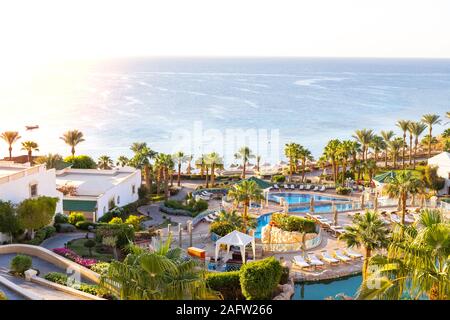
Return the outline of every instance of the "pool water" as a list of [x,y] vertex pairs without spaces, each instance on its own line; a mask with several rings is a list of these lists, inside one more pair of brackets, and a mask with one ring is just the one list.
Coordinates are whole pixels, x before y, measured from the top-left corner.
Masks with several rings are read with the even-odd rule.
[[280,202],[281,198],[284,198],[287,203],[290,204],[309,203],[311,200],[311,198],[314,198],[314,201],[349,201],[348,199],[336,197],[311,194],[284,193],[273,193],[269,195],[269,200],[274,200],[272,201]]
[[346,278],[330,281],[325,282],[305,283],[295,283],[295,292],[291,300],[323,300],[329,297],[334,297],[338,294],[343,294],[347,296],[354,297],[362,282],[362,276],[359,275]]

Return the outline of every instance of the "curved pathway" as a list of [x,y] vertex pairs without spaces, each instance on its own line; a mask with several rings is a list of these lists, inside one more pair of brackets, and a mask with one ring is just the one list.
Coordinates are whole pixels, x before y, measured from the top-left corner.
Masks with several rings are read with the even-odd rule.
[[[51,250],[57,248],[63,248],[66,243],[70,241],[75,239],[84,238],[86,235],[86,233],[78,232],[74,233],[58,233],[55,235],[43,241],[40,245],[42,247]],[[91,232],[90,237],[93,237],[93,234]]]

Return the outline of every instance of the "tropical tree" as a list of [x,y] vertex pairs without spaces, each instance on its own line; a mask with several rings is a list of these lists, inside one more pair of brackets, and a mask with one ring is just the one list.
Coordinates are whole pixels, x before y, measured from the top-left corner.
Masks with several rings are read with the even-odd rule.
[[306,162],[309,161],[313,161],[314,159],[310,150],[306,148],[302,147],[299,151],[298,157],[299,155],[299,160],[301,160],[301,166],[302,178],[302,182],[306,181],[305,180],[306,166]]
[[415,170],[416,166],[417,148],[419,144],[419,136],[425,131],[426,127],[426,125],[420,122],[412,122],[410,126],[411,133],[413,134],[414,138],[414,156],[413,167]]
[[348,247],[362,247],[364,250],[364,262],[362,270],[363,280],[367,279],[369,261],[374,251],[380,249],[385,248],[389,242],[389,230],[377,212],[367,210],[364,214],[354,216],[352,225],[345,227],[346,232],[340,235],[339,239],[345,241]]
[[261,155],[257,155],[256,158],[256,170],[259,171],[260,171],[260,167],[261,157],[262,159]]
[[423,114],[421,121],[428,126],[429,132],[429,136],[430,138],[428,144],[428,158],[432,157],[431,156],[431,151],[432,133],[432,129],[434,125],[442,123],[441,122],[440,118],[438,115],[434,114],[425,114],[424,116]]
[[325,147],[323,155],[329,160],[332,166],[333,177],[333,181],[337,182],[338,170],[338,160],[339,150],[341,142],[337,139],[334,139],[329,141],[327,145]]
[[214,221],[219,222],[226,222],[230,225],[233,226],[234,230],[241,230],[245,232],[246,232],[246,227],[248,227],[252,228],[256,227],[256,219],[248,219],[247,224],[246,226],[246,223],[242,215],[241,215],[237,212],[238,211],[233,209],[231,210],[221,210],[216,220]]
[[189,176],[191,173],[192,168],[191,163],[193,159],[193,155],[187,155],[186,158],[186,162],[188,163],[186,171],[186,172]]
[[207,155],[203,154],[195,161],[195,165],[197,169],[200,169],[200,175],[203,179],[204,173],[205,175],[206,163]]
[[211,168],[211,172],[210,174],[211,178],[210,180],[211,182],[211,186],[214,187],[215,183],[215,173],[216,169],[224,168],[223,167],[223,161],[219,154],[215,152],[213,152],[207,155],[207,157],[208,166],[212,167]]
[[291,182],[293,173],[294,172],[296,168],[296,164],[299,158],[301,147],[299,144],[295,143],[290,143],[286,144],[284,149],[285,155],[288,158],[289,162],[289,182]]
[[64,162],[71,164],[71,168],[78,169],[93,169],[97,168],[97,164],[94,159],[93,160],[90,156],[84,155],[80,155],[76,156],[71,156],[64,158]]
[[381,137],[382,137],[384,141],[386,146],[385,149],[385,167],[389,166],[388,165],[387,163],[388,161],[388,153],[389,145],[391,140],[395,135],[395,133],[391,130],[389,131],[381,131]]
[[[391,242],[385,255],[374,256],[369,263],[374,266],[375,272],[363,283],[358,293],[358,299],[381,299],[385,300],[416,299],[427,297],[431,300],[450,300],[450,267],[448,258],[450,254],[450,225],[438,210],[426,210],[421,212],[418,222],[410,226],[397,226],[394,230]],[[369,283],[377,283],[379,286],[370,286]]]
[[130,244],[129,253],[123,262],[114,260],[111,263],[107,273],[101,277],[101,286],[106,290],[117,296],[122,300],[183,300],[218,299],[219,295],[207,287],[205,279],[205,275],[206,271],[195,261],[191,259],[186,259],[181,248],[170,249],[170,237],[166,242],[161,244],[155,251],[146,250]]
[[131,160],[127,157],[123,155],[122,155],[117,158],[116,166],[124,167],[128,165],[130,161]]
[[401,223],[405,225],[405,219],[407,203],[408,196],[418,194],[420,190],[422,183],[419,179],[414,176],[411,171],[401,171],[396,174],[392,177],[387,179],[387,182],[383,188],[383,192],[390,198],[398,199],[401,209]]
[[60,137],[65,143],[71,147],[71,152],[72,156],[75,156],[75,147],[82,142],[86,141],[85,140],[82,132],[77,130],[70,130],[65,133]]
[[22,150],[26,150],[28,155],[28,161],[31,165],[33,161],[32,155],[33,151],[39,151],[39,147],[37,143],[33,141],[24,141],[26,142],[22,142]]
[[17,208],[17,214],[20,226],[25,229],[29,229],[31,238],[32,240],[34,237],[34,230],[39,229],[46,226],[50,224],[55,213],[58,198],[45,197],[43,195],[42,197],[34,198],[27,199],[20,203]]
[[97,165],[99,169],[106,170],[108,170],[112,168],[113,164],[114,164],[112,159],[109,156],[105,155],[104,155],[99,157]]
[[18,132],[14,131],[6,131],[1,134],[0,137],[1,138],[8,144],[9,149],[9,159],[12,160],[12,147],[14,143],[18,141],[21,137]]
[[50,154],[44,156],[38,157],[35,161],[36,164],[45,164],[47,169],[52,169],[57,168],[58,164],[62,162],[63,162],[63,158],[61,155],[57,154]]
[[405,169],[405,157],[406,139],[406,133],[409,129],[410,124],[411,122],[407,120],[399,120],[396,125],[402,130],[403,134],[402,153],[402,168]]
[[242,173],[242,178],[245,179],[246,170],[246,166],[247,166],[249,160],[255,157],[250,148],[246,146],[242,146],[235,155],[236,160],[237,159],[241,159],[242,161],[243,168]]
[[403,144],[403,139],[399,137],[399,138],[394,139],[389,141],[388,144],[389,148],[393,161],[393,168],[396,169],[398,156],[399,155],[399,151]]
[[341,183],[344,184],[345,182],[349,158],[353,156],[353,152],[355,152],[354,148],[355,146],[355,142],[353,141],[347,140],[343,140],[339,145],[337,154],[337,158],[342,162],[342,169],[343,167],[342,178]]
[[16,214],[15,206],[10,202],[5,202],[0,199],[0,233],[9,234],[10,236],[10,242],[12,242],[14,234],[20,230],[20,226],[18,218]]
[[386,144],[384,141],[383,137],[376,135],[374,135],[369,145],[373,150],[374,154],[374,159],[376,163],[378,160],[378,155],[380,151],[385,149],[386,148]]
[[146,142],[136,142],[131,145],[130,149],[134,154],[133,158],[130,159],[129,164],[131,166],[144,171],[145,181],[146,186],[149,192],[152,193],[152,168],[151,159],[154,159],[157,153],[147,146]]
[[228,197],[233,200],[237,204],[243,204],[244,210],[242,216],[244,220],[244,229],[246,230],[248,223],[248,211],[251,201],[258,201],[264,199],[263,193],[260,187],[255,183],[257,182],[247,180],[243,180],[238,184],[234,185],[228,192]]
[[366,160],[366,161],[364,164],[364,168],[369,178],[369,181],[372,181],[372,179],[377,169],[377,164],[375,160],[373,159],[368,159],[370,160]]
[[364,162],[367,157],[368,148],[371,141],[374,135],[374,133],[372,129],[362,129],[360,130],[356,130],[354,135],[353,136],[361,145],[362,149],[361,150],[362,157],[361,158],[363,162]]
[[177,151],[172,157],[173,159],[177,165],[178,169],[177,174],[177,185],[180,186],[181,184],[181,168],[182,164],[186,162],[187,158],[187,156],[181,151]]
[[173,168],[175,164],[173,160],[171,155],[168,154],[158,153],[155,159],[155,165],[159,171],[159,177],[158,181],[163,183],[164,192],[164,196],[166,200],[168,199],[169,195],[169,188],[170,172]]

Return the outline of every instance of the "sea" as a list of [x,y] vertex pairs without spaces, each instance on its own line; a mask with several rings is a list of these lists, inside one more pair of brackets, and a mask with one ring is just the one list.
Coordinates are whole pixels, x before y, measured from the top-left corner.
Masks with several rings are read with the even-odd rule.
[[[227,164],[233,163],[235,150],[244,145],[249,145],[255,154],[260,154],[263,162],[274,163],[283,159],[283,147],[286,142],[297,142],[309,149],[316,158],[320,156],[327,141],[334,138],[350,139],[355,129],[393,130],[401,134],[395,123],[399,119],[418,120],[424,113],[435,113],[444,118],[446,112],[450,110],[450,60],[421,59],[241,58],[172,58],[130,58],[95,61],[80,61],[49,66],[33,73],[23,72],[10,81],[0,83],[0,131],[19,130],[23,140],[33,140],[39,143],[41,154],[50,152],[68,155],[70,150],[59,137],[67,130],[77,129],[83,132],[86,140],[76,148],[78,154],[88,154],[95,158],[101,155],[108,155],[114,159],[120,155],[131,156],[130,145],[134,142],[146,142],[154,151],[170,153],[180,150],[193,155],[215,151],[223,155]],[[0,156],[7,154],[7,145],[0,141]],[[440,133],[449,125],[435,125],[434,133]],[[14,155],[23,153],[18,143],[13,150]],[[39,125],[39,129],[26,131],[24,126]]]

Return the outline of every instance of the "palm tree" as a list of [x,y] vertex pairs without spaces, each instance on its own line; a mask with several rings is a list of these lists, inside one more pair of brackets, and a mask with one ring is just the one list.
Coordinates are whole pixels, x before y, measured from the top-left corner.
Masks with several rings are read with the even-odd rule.
[[160,183],[162,178],[163,185],[164,189],[164,196],[166,200],[168,199],[169,195],[169,188],[170,172],[173,168],[174,166],[174,162],[171,155],[167,154],[159,153],[156,157],[155,164],[157,168],[158,168],[160,172],[159,177],[160,175]]
[[377,164],[375,160],[373,159],[369,159],[364,163],[364,167],[369,177],[369,181],[372,181],[372,179],[377,169]]
[[111,169],[113,165],[113,161],[109,156],[105,155],[101,156],[100,156],[98,160],[98,168],[103,170],[107,170]]
[[52,169],[57,168],[58,164],[62,162],[63,162],[63,158],[61,155],[57,154],[51,154],[51,153],[45,156],[38,157],[35,161],[36,164],[45,164],[47,169]]
[[32,155],[33,151],[39,151],[39,147],[37,143],[33,141],[24,141],[26,142],[22,142],[22,150],[26,150],[28,154],[28,161],[31,165],[33,161]]
[[346,232],[341,235],[338,239],[345,241],[348,247],[364,247],[364,263],[362,271],[363,279],[364,281],[367,277],[367,272],[370,258],[375,250],[384,248],[388,245],[389,231],[384,224],[384,223],[377,212],[367,210],[364,214],[354,216],[352,225],[345,228]]
[[9,160],[12,160],[12,147],[14,143],[18,141],[21,137],[18,132],[14,131],[6,131],[1,134],[0,137],[1,138],[8,144],[9,148]]
[[419,193],[421,186],[421,182],[418,178],[414,177],[411,171],[401,171],[391,178],[388,179],[383,191],[390,198],[399,199],[399,203],[401,207],[402,214],[401,221],[402,224],[405,224],[405,220],[407,201],[409,195],[414,195]]
[[202,179],[204,175],[206,167],[205,167],[207,155],[203,154],[195,161],[195,164],[196,168],[200,169],[200,175]]
[[244,211],[242,216],[244,220],[244,228],[246,232],[248,221],[248,210],[251,201],[258,201],[264,199],[263,193],[260,187],[253,181],[244,180],[239,183],[233,186],[228,193],[228,197],[233,200],[236,204],[242,203],[244,207]]
[[419,142],[419,136],[425,131],[426,127],[426,125],[420,122],[412,122],[410,128],[411,126],[411,131],[414,136],[414,158],[413,167],[415,170],[416,166],[417,149]]
[[256,169],[259,173],[260,169],[261,155],[257,155],[256,158]]
[[245,179],[246,169],[247,164],[249,160],[255,157],[250,148],[246,146],[242,146],[235,155],[235,158],[238,159],[242,159],[243,168],[242,173],[242,178]]
[[368,148],[369,145],[374,135],[374,133],[372,129],[363,129],[359,130],[356,130],[354,135],[352,136],[361,144],[362,148],[362,160],[364,163],[367,154]]
[[346,175],[347,171],[348,161],[350,157],[353,157],[355,150],[354,151],[355,146],[355,142],[353,141],[347,140],[343,140],[340,144],[338,148],[338,157],[341,161],[343,170],[341,183],[343,184],[345,183]]
[[[424,116],[423,114],[421,121],[428,126],[429,130],[429,136],[432,138],[432,131],[433,125],[440,124],[441,122],[440,118],[438,115],[434,114],[425,114]],[[431,141],[432,139],[429,139],[428,146],[428,158],[432,157],[431,156]]]
[[186,162],[187,158],[187,156],[181,151],[179,151],[173,155],[173,158],[176,163],[178,167],[177,178],[177,185],[180,186],[181,184],[181,167],[184,162]]
[[[233,209],[228,211],[224,210],[220,211],[218,216],[215,221],[220,222],[227,222],[233,226],[236,230],[241,230],[245,232],[246,231],[245,222],[242,215],[241,215],[237,212],[238,211]],[[248,219],[247,224],[248,227],[252,228],[256,227],[257,222],[256,219]]]
[[170,249],[170,237],[166,242],[162,244],[154,251],[145,250],[130,244],[130,252],[123,262],[117,261],[112,261],[107,273],[101,277],[101,285],[103,289],[108,291],[122,300],[191,300],[218,299],[219,295],[206,286],[205,276],[206,270],[200,266],[197,262],[191,259],[185,259],[184,254],[182,249],[178,248]]
[[123,156],[119,156],[117,159],[116,165],[119,166],[124,167],[128,165],[130,161],[131,160],[126,157],[127,156],[121,155]]
[[337,161],[339,153],[340,144],[341,144],[340,140],[336,139],[334,139],[329,141],[327,145],[325,147],[323,155],[330,161],[332,165],[333,176],[333,180],[336,184],[337,180],[337,173],[338,175]]
[[186,172],[188,175],[191,175],[191,172],[192,168],[191,163],[193,159],[193,155],[187,155],[186,158],[186,162],[188,163],[187,167]]
[[309,161],[313,161],[314,159],[310,150],[306,148],[302,147],[299,151],[299,159],[301,160],[302,166],[302,182],[304,182],[305,178],[306,166],[306,162]]
[[130,165],[138,169],[144,170],[145,179],[145,183],[147,188],[150,193],[152,192],[152,180],[151,176],[152,170],[151,159],[155,158],[157,153],[147,146],[146,142],[136,142],[131,145],[130,150],[134,152],[133,158],[129,161],[129,165]]
[[386,145],[383,138],[381,136],[375,135],[374,135],[369,145],[373,150],[374,152],[374,159],[376,163],[378,160],[378,155],[381,150],[385,149]]
[[[376,256],[371,259],[370,264],[376,267],[374,272],[363,284],[358,292],[358,299],[370,299],[397,300],[404,299],[406,294],[409,299],[418,299],[426,295],[430,300],[448,300],[450,296],[450,273],[448,261],[450,254],[450,225],[438,210],[422,210],[418,222],[410,226],[400,226],[395,228],[386,256]],[[379,283],[377,287],[370,286],[366,283]]]
[[406,120],[399,120],[396,125],[402,130],[403,134],[402,154],[402,168],[405,169],[405,156],[406,138],[406,133],[408,130],[410,123],[410,121]]
[[388,156],[388,152],[389,144],[391,140],[395,135],[395,133],[391,130],[389,131],[381,131],[381,135],[384,140],[385,144],[386,144],[385,153],[385,167],[387,168],[388,164],[387,166]]
[[86,141],[83,137],[83,133],[81,131],[75,130],[65,132],[62,137],[60,137],[65,143],[71,147],[71,152],[72,156],[75,156],[75,147],[80,143]]
[[289,162],[289,182],[291,182],[293,173],[295,170],[296,164],[299,158],[301,147],[299,144],[295,143],[289,143],[285,145],[285,150],[284,148],[285,156],[288,158]]
[[219,154],[215,152],[213,152],[207,155],[207,160],[208,164],[211,168],[211,174],[210,172],[211,180],[210,178],[211,183],[211,187],[214,187],[215,183],[215,173],[216,169],[224,168],[223,167],[223,161]]
[[388,142],[388,145],[392,156],[393,162],[393,168],[396,169],[398,156],[399,151],[403,144],[403,139],[399,137],[400,138],[397,138]]

